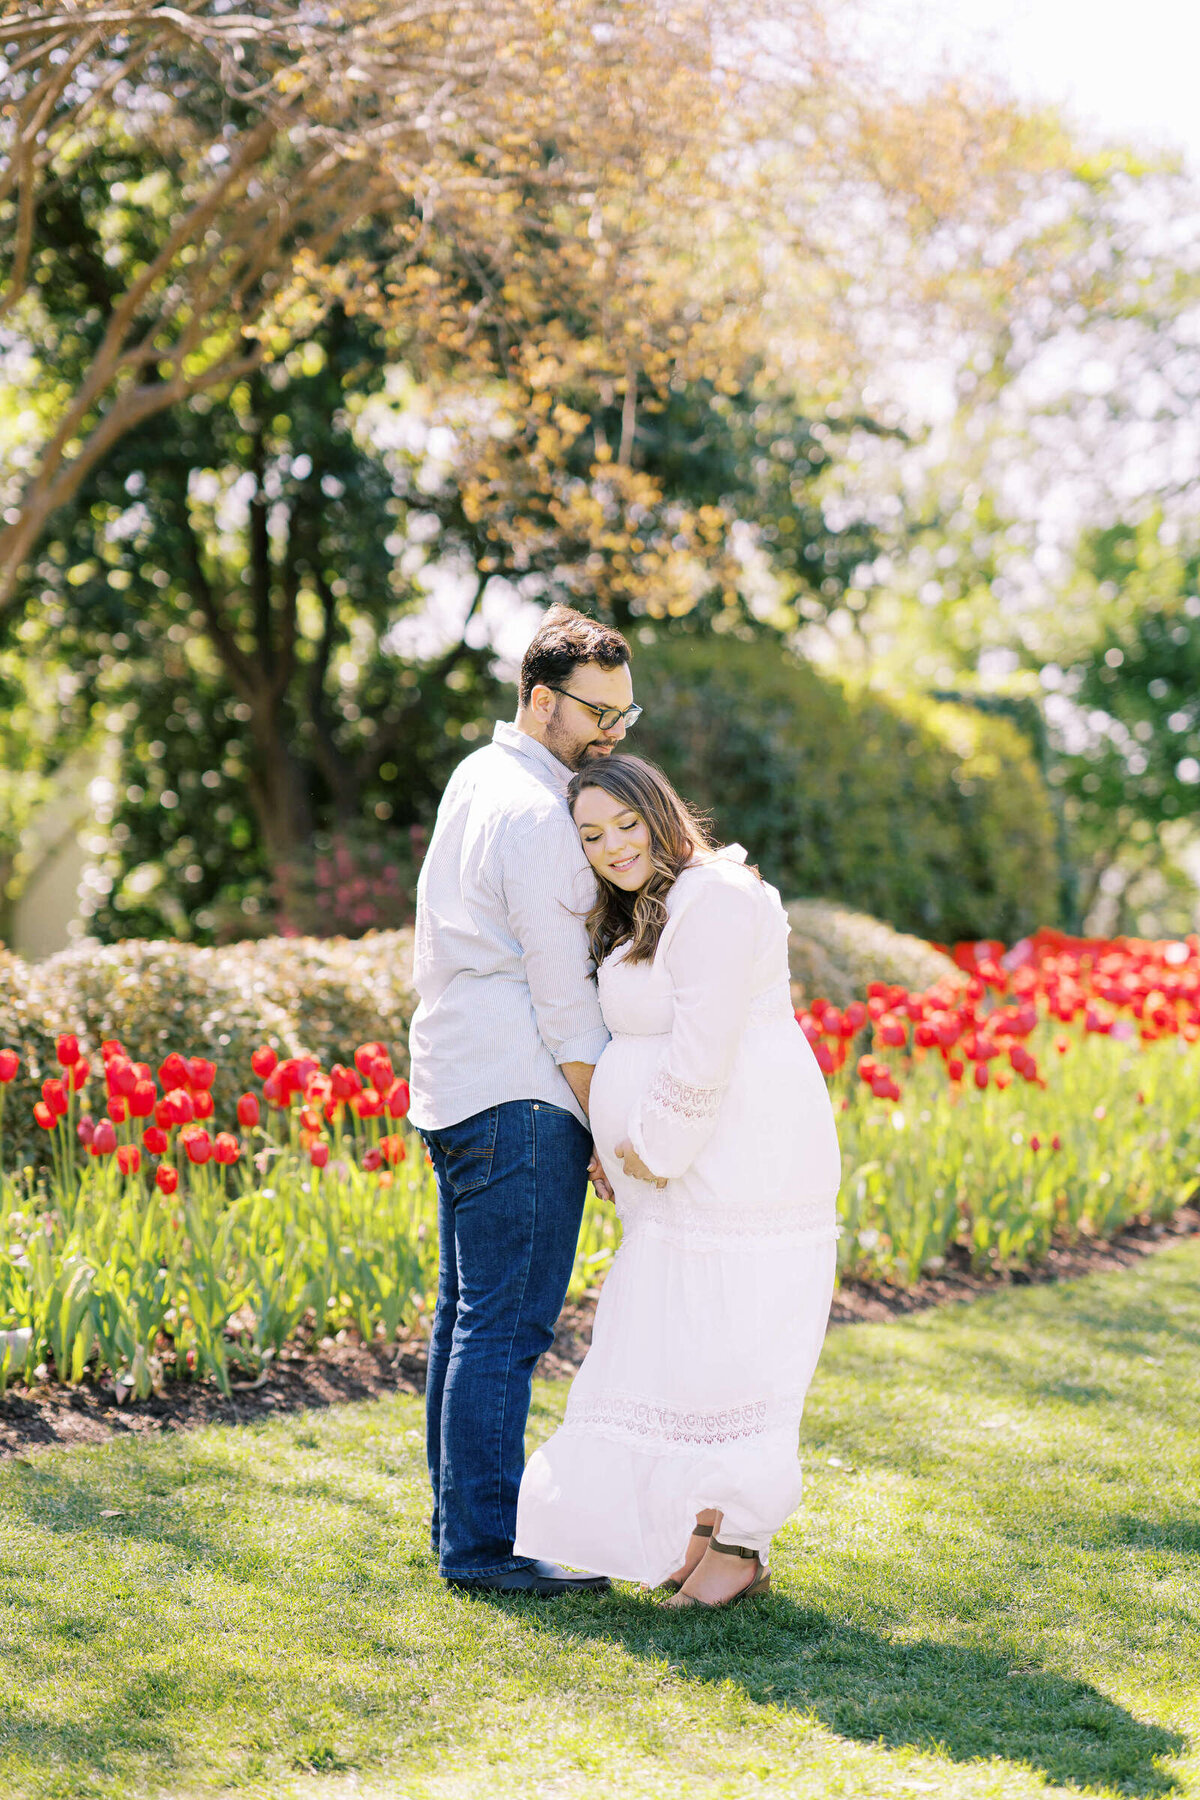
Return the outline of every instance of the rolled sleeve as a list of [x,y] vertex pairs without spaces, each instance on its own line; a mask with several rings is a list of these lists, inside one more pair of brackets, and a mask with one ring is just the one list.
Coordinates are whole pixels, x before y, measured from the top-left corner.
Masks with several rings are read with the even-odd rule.
[[584,920],[594,892],[594,881],[569,815],[565,812],[540,819],[533,828],[507,834],[501,861],[504,898],[511,930],[521,948],[524,970],[539,1034],[556,1063],[595,1063],[609,1040],[593,978]]

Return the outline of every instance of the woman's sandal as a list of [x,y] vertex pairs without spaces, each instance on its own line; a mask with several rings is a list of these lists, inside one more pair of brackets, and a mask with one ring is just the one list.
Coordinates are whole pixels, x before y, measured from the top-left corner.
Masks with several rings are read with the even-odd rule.
[[[662,1593],[673,1594],[679,1592],[684,1583],[669,1577],[654,1591]],[[698,1524],[694,1526],[691,1536],[695,1537],[711,1539],[713,1535],[714,1526],[705,1524]]]
[[[691,1595],[681,1594],[675,1605],[699,1606],[709,1610],[715,1610],[727,1607],[755,1595],[770,1591],[770,1572],[761,1565],[750,1584],[724,1600],[713,1602],[703,1601]],[[759,1561],[758,1551],[739,1546],[721,1543],[713,1536],[710,1549],[722,1554]]]

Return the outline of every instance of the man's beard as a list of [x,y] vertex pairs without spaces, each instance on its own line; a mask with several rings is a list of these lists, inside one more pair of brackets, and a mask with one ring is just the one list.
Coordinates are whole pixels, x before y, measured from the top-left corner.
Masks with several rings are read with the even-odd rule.
[[591,753],[595,745],[603,744],[605,740],[588,740],[581,744],[573,739],[557,740],[554,732],[547,732],[546,746],[559,762],[575,773],[587,767],[589,763],[600,758],[594,757]]

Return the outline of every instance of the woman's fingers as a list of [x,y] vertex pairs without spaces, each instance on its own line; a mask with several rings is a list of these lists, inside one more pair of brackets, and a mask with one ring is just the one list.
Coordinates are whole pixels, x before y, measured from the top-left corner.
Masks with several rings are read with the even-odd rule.
[[616,1146],[616,1154],[620,1158],[625,1173],[627,1177],[648,1182],[660,1189],[666,1185],[665,1178],[658,1178],[644,1163],[627,1139]]

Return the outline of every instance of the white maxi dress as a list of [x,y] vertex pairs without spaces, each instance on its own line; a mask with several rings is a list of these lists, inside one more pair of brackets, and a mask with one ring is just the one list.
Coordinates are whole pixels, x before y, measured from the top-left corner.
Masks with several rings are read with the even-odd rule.
[[[621,946],[598,969],[600,999],[611,1040],[594,1071],[590,1125],[613,1188],[624,1235],[596,1307],[592,1345],[570,1391],[563,1425],[530,1458],[520,1491],[515,1552],[655,1586],[680,1565],[698,1511],[720,1509],[722,1540],[757,1549],[766,1564],[771,1537],[801,1502],[798,1426],[826,1329],[835,1273],[839,1149],[826,1083],[793,1014],[788,976],[786,916],[777,892],[744,866],[745,852],[734,845],[684,869],[667,898],[668,920],[652,962],[626,966]],[[614,1150],[626,1138],[665,1188],[625,1176]]]

